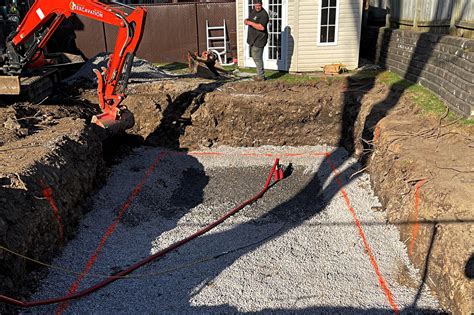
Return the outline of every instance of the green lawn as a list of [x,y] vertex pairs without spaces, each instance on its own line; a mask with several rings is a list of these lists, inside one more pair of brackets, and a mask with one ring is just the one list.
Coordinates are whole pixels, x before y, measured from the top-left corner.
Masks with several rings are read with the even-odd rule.
[[[390,71],[383,71],[377,75],[377,81],[384,83],[391,87],[395,87],[403,90],[407,93],[409,93],[416,105],[420,107],[423,112],[428,113],[432,113],[439,117],[441,117],[446,111],[446,107],[440,98],[428,89],[418,84],[407,81]],[[451,121],[459,119],[462,125],[474,125],[474,120],[462,119],[454,112],[450,111],[446,120]]]
[[[320,81],[322,78],[328,81],[332,81],[341,78],[339,77],[325,77],[314,75],[292,74],[287,72],[271,70],[265,70],[265,77],[269,80],[279,80],[291,83],[296,83],[311,82]],[[256,69],[252,68],[240,68],[233,66],[231,66],[225,69],[228,70],[233,70],[237,69],[241,72],[246,73],[256,73]]]
[[169,63],[154,63],[155,66],[162,70],[178,74],[181,74],[187,71],[188,66],[186,63],[178,62],[173,62]]

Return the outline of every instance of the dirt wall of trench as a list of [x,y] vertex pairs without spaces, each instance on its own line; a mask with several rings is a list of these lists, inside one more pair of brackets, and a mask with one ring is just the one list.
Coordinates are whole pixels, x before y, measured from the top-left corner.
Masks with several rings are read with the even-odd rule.
[[191,150],[220,145],[239,146],[283,145],[313,145],[318,142],[330,145],[338,145],[342,126],[343,91],[346,85],[343,79],[332,82],[315,82],[296,85],[277,81],[260,83],[246,82],[219,84],[208,82],[202,82],[198,84],[194,81],[178,83],[181,88],[167,89],[172,83],[158,83],[146,86],[135,87],[135,93],[126,100],[127,107],[135,114],[136,124],[131,132],[144,138],[148,144]]
[[[100,140],[83,119],[64,118],[48,130],[17,141],[7,143],[0,148],[0,243],[7,245],[10,250],[40,261],[49,261],[73,233],[74,227],[82,216],[86,199],[98,182],[105,179],[104,164],[102,156],[102,145]],[[29,292],[24,289],[35,283],[35,275],[30,272],[38,266],[2,249],[0,253],[0,293],[20,297]]]
[[474,291],[473,280],[468,278],[472,268],[468,262],[473,253],[474,247],[473,211],[474,169],[472,139],[461,131],[441,127],[438,120],[416,115],[416,119],[408,118],[412,111],[404,111],[388,116],[377,125],[377,136],[369,165],[369,170],[374,188],[386,211],[388,221],[399,227],[401,240],[406,243],[410,259],[422,274],[421,284],[415,286],[421,290],[423,286],[429,286],[436,294],[445,308],[456,314],[471,314],[474,310],[472,295]]

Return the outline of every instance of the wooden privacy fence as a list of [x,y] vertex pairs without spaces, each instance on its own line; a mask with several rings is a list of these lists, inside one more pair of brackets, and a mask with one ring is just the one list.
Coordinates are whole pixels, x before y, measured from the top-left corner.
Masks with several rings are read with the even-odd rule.
[[390,22],[392,27],[397,28],[412,29],[420,31],[428,31],[434,33],[449,33],[452,35],[463,36],[472,38],[474,34],[474,0],[369,0],[369,6],[376,8],[390,8]]
[[[187,51],[206,51],[206,19],[210,25],[222,25],[224,19],[227,25],[228,35],[233,56],[236,57],[237,44],[236,39],[236,25],[235,2],[219,1],[221,2],[193,3],[172,3],[143,5],[148,10],[144,33],[140,46],[137,52],[137,56],[153,62],[164,62],[187,61]],[[88,58],[104,51],[113,52],[118,28],[89,19],[76,16],[72,21],[75,38],[75,43],[78,49]],[[60,35],[63,39],[71,35],[69,31],[69,35]]]

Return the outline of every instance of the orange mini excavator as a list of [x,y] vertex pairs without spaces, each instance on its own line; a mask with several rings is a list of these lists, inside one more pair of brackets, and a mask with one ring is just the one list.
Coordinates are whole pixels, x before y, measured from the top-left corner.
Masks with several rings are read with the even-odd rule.
[[[126,96],[126,89],[135,53],[142,36],[146,14],[146,10],[141,7],[131,7],[115,1],[109,1],[113,6],[94,0],[36,0],[27,13],[17,29],[8,36],[5,47],[4,52],[0,54],[0,95],[19,95],[25,84],[24,77],[34,73],[35,81],[52,74],[50,70],[41,71],[45,66],[43,51],[48,41],[63,20],[75,14],[86,17],[105,23],[117,26],[119,30],[114,51],[109,57],[108,65],[100,70],[94,70],[98,78],[98,96],[101,113],[93,117],[92,122],[104,128],[114,130],[124,130],[132,127],[134,123],[133,115],[121,104]],[[128,14],[117,8],[125,7],[132,11]],[[37,71],[30,71],[35,67]]]

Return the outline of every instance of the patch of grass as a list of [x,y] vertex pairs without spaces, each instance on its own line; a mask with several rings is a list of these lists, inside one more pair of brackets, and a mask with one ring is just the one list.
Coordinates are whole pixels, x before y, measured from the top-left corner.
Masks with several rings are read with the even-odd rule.
[[188,66],[186,63],[176,62],[173,62],[169,63],[155,63],[154,65],[161,69],[162,70],[172,72],[180,73],[184,70],[188,68]]
[[268,79],[274,79],[279,80],[290,83],[297,83],[312,82],[316,82],[321,80],[321,77],[310,76],[306,75],[297,75],[281,72],[268,77],[270,78]]
[[398,83],[403,83],[404,86],[408,87],[414,84],[405,80],[404,80],[400,77],[394,73],[389,71],[383,71],[378,73],[376,79],[380,82],[385,84],[391,86]]
[[[376,74],[376,80],[389,86],[389,87],[404,91],[409,94],[416,105],[421,108],[422,112],[429,114],[433,114],[440,118],[446,111],[446,108],[443,101],[436,95],[428,89],[418,84],[413,83],[403,79],[393,72],[388,71],[384,71]],[[447,118],[449,122],[460,118],[460,124],[474,126],[474,120],[470,120],[462,118],[454,112],[450,111]]]
[[[271,70],[265,70],[265,75],[268,80],[278,80],[290,83],[297,83],[312,82],[324,80],[330,83],[341,79],[343,77],[335,76],[314,75],[292,74],[287,72]],[[256,68],[237,68],[240,72],[247,73],[256,73]]]
[[371,79],[375,80],[380,73],[382,72],[380,71],[370,70],[368,70],[364,71],[360,71],[356,72],[349,77],[355,80],[366,80]]
[[223,66],[221,67],[228,71],[232,71],[238,68],[236,65],[231,65],[227,66]]
[[446,110],[444,102],[439,99],[436,95],[427,89],[419,85],[415,84],[407,88],[407,92],[412,96],[414,101],[418,105],[426,112],[432,112],[438,114],[443,114]]

